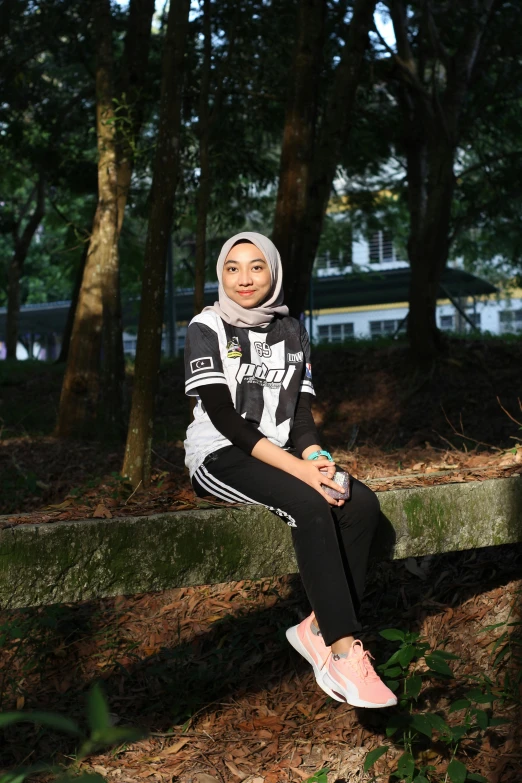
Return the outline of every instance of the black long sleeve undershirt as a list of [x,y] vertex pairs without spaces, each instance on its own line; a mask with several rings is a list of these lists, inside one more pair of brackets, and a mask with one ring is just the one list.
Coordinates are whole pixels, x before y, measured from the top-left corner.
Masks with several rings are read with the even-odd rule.
[[299,395],[292,429],[290,432],[290,437],[298,455],[301,456],[303,451],[310,446],[320,444],[319,437],[313,417],[311,407],[315,395],[303,392]]
[[[229,388],[224,384],[210,384],[196,388],[197,392],[208,415],[214,427],[235,446],[250,454],[258,442],[265,436],[252,424],[244,419],[234,408]],[[318,436],[311,411],[311,406],[313,395],[306,393],[301,393],[298,398],[294,421],[290,434],[291,440],[299,456],[308,447],[318,443]]]

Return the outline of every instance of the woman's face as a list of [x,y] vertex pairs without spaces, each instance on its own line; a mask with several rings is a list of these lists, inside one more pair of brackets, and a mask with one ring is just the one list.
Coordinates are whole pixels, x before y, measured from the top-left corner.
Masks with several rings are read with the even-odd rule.
[[241,243],[233,247],[228,254],[224,264],[222,279],[223,288],[228,297],[241,306],[248,309],[256,307],[266,299],[271,289],[271,278],[269,266],[262,252],[254,245],[250,243]]

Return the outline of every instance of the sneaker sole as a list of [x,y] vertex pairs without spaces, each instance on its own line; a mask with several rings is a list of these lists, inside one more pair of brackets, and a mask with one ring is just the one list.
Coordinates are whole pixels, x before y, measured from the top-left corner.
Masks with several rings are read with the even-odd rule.
[[335,694],[334,699],[345,701],[352,706],[367,708],[384,708],[394,706],[398,703],[395,697],[388,700],[384,703],[375,703],[365,701],[359,698],[357,691],[354,685],[354,692],[349,692],[344,689],[340,693],[340,687],[330,676],[328,672],[326,672],[323,677],[324,684],[329,690]]
[[312,666],[317,684],[329,697],[341,703],[347,700],[335,692],[324,682],[324,677],[326,673],[322,673],[314,660],[300,640],[297,630],[298,626],[294,626],[286,630],[286,636],[288,641],[295,650]]

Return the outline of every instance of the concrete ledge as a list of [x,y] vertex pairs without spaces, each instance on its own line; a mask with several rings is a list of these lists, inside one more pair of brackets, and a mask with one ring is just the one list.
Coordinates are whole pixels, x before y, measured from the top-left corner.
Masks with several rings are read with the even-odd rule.
[[[296,568],[289,527],[261,506],[238,506],[230,508],[159,514],[145,517],[102,519],[17,526],[0,531],[0,608],[16,608],[167,589],[175,587],[272,576],[294,572]],[[522,541],[522,475],[509,478],[379,492],[384,524],[377,544],[389,549],[391,543],[393,557],[400,558],[497,545]]]

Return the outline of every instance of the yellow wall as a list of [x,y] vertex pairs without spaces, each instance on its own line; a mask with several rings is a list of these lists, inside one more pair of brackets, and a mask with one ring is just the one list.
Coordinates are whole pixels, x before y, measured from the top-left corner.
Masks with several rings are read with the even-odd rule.
[[[365,312],[381,310],[388,310],[404,308],[409,308],[409,302],[398,302],[394,303],[367,305],[363,306],[345,307],[318,309],[313,310],[314,315],[324,315],[341,313],[360,312]],[[509,298],[516,299],[522,299],[522,288],[517,288],[510,291]],[[478,301],[496,301],[497,295],[495,294],[480,296]],[[450,299],[441,299],[436,301],[438,305],[451,305]],[[471,296],[467,298],[467,305],[474,304]],[[308,309],[304,314],[309,315]]]

